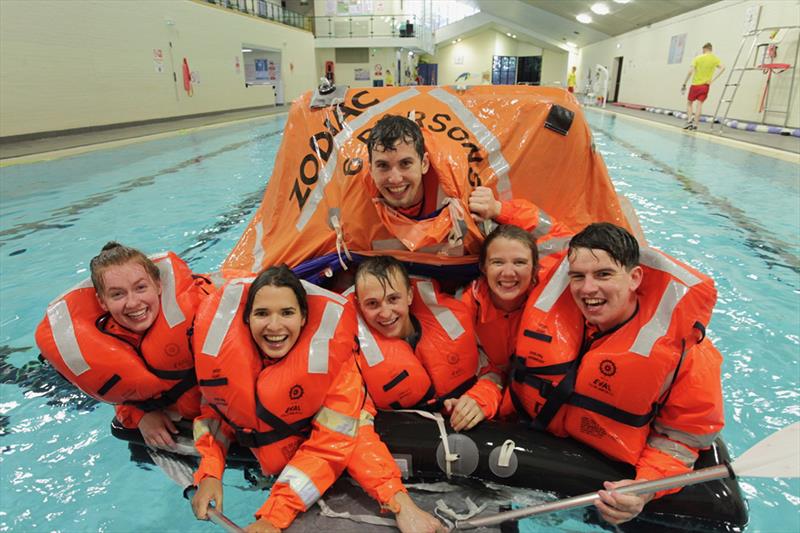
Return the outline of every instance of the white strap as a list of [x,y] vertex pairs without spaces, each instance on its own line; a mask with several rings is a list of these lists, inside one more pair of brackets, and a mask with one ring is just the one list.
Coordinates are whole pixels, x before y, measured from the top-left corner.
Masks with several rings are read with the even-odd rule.
[[352,514],[349,512],[338,512],[334,511],[320,498],[317,503],[321,509],[320,514],[326,517],[348,519],[355,522],[364,523],[375,525],[386,526],[397,528],[397,522],[393,519],[373,515],[361,514]]
[[435,421],[439,430],[440,436],[444,450],[445,458],[445,469],[446,477],[450,480],[452,473],[452,463],[460,459],[459,454],[454,454],[450,452],[449,444],[444,419],[440,413],[433,413],[426,411],[410,409],[402,409],[395,412],[406,412],[418,414],[418,415]]
[[503,467],[509,467],[511,458],[513,454],[515,447],[515,443],[512,439],[508,439],[501,445],[497,460],[498,462],[498,466]]
[[467,520],[475,516],[483,511],[487,507],[487,503],[484,503],[478,507],[468,496],[464,499],[468,509],[465,513],[457,513],[442,500],[437,500],[436,505],[436,513],[438,517],[442,515],[455,520]]
[[352,261],[352,257],[350,253],[344,238],[343,232],[339,218],[336,214],[330,217],[330,223],[336,234],[336,244],[337,256],[340,264],[345,271],[349,269],[342,258],[342,250],[349,261]]

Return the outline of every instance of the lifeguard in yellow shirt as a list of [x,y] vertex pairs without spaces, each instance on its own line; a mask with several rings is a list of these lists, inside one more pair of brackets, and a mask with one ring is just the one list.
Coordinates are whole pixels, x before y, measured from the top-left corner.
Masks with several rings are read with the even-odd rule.
[[[682,86],[681,93],[685,92],[687,82],[691,76],[692,80],[688,95],[687,112],[687,124],[683,129],[690,130],[696,130],[700,119],[702,106],[708,95],[711,83],[717,79],[724,72],[724,67],[721,63],[720,59],[712,52],[712,47],[711,43],[706,43],[703,47],[703,53],[695,57],[692,61],[691,67]],[[692,108],[693,102],[697,102],[696,109],[693,117],[693,112]],[[720,69],[715,77],[714,75],[715,69]]]

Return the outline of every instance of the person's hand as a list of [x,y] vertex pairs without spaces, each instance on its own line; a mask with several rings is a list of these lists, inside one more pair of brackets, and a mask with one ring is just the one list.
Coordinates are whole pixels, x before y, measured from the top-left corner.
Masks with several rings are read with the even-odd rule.
[[178,430],[168,416],[163,411],[157,410],[146,413],[141,419],[138,426],[146,444],[153,447],[170,450],[175,448],[175,442],[172,435],[177,434]]
[[684,94],[686,91],[686,84],[683,84],[681,88],[681,94]]
[[255,522],[250,524],[243,529],[247,533],[280,533],[281,529],[273,525],[270,521],[265,518],[261,518]]
[[201,481],[197,490],[191,501],[193,511],[197,519],[202,520],[208,520],[208,509],[211,501],[215,501],[215,509],[222,513],[223,511],[223,488],[221,480],[211,477],[206,477]]
[[444,401],[444,409],[450,412],[450,424],[455,431],[468,430],[484,419],[485,415],[475,399],[465,393],[459,399],[451,398]]
[[442,523],[433,516],[418,507],[413,501],[408,494],[399,491],[395,496],[395,501],[400,505],[400,510],[395,516],[398,528],[403,533],[446,533],[447,529]]
[[617,525],[631,520],[637,516],[648,502],[652,500],[653,494],[638,495],[628,494],[619,494],[612,491],[636,482],[633,480],[627,479],[614,482],[604,481],[605,490],[598,491],[599,499],[594,502],[597,509],[600,515],[603,519],[611,524]]
[[477,223],[487,220],[496,218],[500,213],[502,206],[501,202],[497,201],[494,196],[492,189],[483,186],[479,186],[472,191],[468,202],[472,217]]

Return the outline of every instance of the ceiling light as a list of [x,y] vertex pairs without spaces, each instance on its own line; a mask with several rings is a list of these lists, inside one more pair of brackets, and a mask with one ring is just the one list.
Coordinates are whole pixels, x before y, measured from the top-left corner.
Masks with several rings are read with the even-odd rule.
[[509,37],[511,37],[512,34],[509,32],[508,32],[505,34]]
[[462,38],[458,38],[457,41],[457,42],[461,42],[462,40]]
[[580,22],[586,24],[588,24],[592,22],[592,17],[585,13],[582,13],[578,15],[577,14],[576,19]]
[[631,2],[631,0],[614,0],[615,3],[622,4],[626,4]]
[[451,44],[455,44],[458,42],[455,40],[450,41],[453,43]]
[[244,48],[241,50],[244,53],[252,52],[252,49]]
[[596,2],[598,3],[593,4],[590,9],[595,13],[599,15],[605,15],[609,13],[610,11],[607,5],[606,4],[601,2]]
[[513,37],[512,38],[516,39],[517,37],[515,34],[511,36]]

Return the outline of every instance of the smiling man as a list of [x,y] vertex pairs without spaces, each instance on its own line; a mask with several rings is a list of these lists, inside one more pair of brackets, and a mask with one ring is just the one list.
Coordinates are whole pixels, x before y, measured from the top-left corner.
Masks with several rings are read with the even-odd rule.
[[[613,459],[631,464],[636,480],[655,479],[691,470],[700,450],[709,447],[723,426],[720,367],[722,358],[709,340],[703,340],[716,295],[712,279],[652,249],[641,250],[636,240],[627,230],[609,223],[590,224],[570,240],[568,251],[560,266],[549,270],[529,298],[523,315],[512,365],[510,394],[519,416],[534,428],[575,439],[589,445]],[[667,494],[627,495],[613,491],[634,481],[627,479],[615,482],[607,481],[595,504],[602,518],[615,525],[635,518],[652,498]]]

